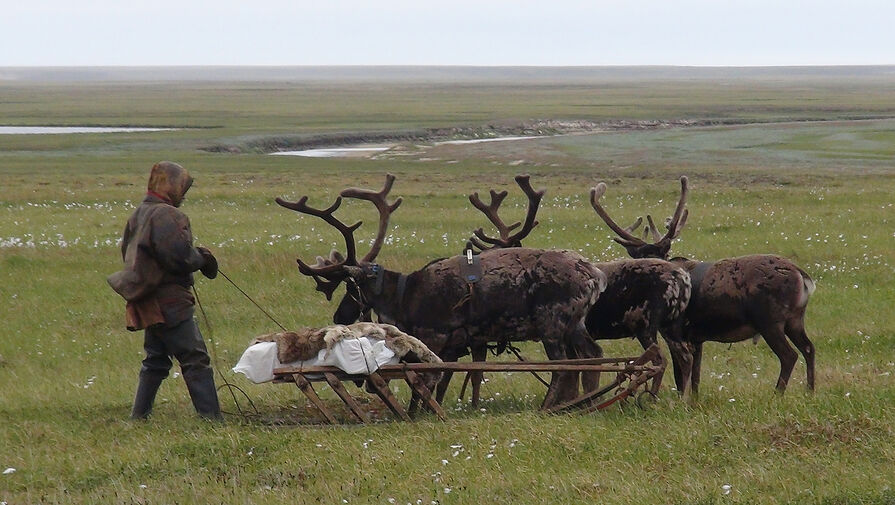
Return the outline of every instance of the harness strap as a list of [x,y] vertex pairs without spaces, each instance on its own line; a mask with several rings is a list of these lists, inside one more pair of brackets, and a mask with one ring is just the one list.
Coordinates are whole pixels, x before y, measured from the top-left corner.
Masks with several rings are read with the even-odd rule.
[[397,289],[398,312],[403,315],[403,300],[405,295],[408,276],[401,274],[399,274]]
[[453,308],[454,312],[466,306],[468,306],[469,311],[472,312],[475,299],[475,284],[479,282],[482,278],[482,268],[479,257],[474,251],[471,243],[468,242],[463,254],[458,257],[459,267],[460,273],[467,285],[467,294],[461,298]]
[[374,292],[377,296],[382,294],[383,287],[384,281],[384,269],[379,265],[375,263],[371,265],[372,272],[376,274],[376,278],[375,283]]

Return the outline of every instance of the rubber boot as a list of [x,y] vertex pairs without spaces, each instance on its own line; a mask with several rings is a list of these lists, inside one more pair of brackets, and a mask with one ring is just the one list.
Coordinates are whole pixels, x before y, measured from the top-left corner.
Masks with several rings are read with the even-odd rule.
[[140,373],[137,391],[135,397],[131,415],[131,419],[147,419],[150,415],[157,392],[165,376]]
[[214,420],[223,420],[219,403],[213,375],[213,370],[209,368],[191,371],[189,374],[184,374],[184,378],[193,404],[198,414],[204,418]]

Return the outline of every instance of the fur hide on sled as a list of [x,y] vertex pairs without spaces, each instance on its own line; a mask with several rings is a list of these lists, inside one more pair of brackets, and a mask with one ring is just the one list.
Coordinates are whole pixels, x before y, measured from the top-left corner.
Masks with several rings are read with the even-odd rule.
[[307,360],[316,356],[321,349],[331,350],[334,344],[343,339],[364,337],[385,341],[385,346],[392,351],[401,360],[407,362],[419,362],[442,363],[441,359],[430,350],[419,340],[412,336],[402,332],[396,326],[366,322],[360,322],[349,325],[336,325],[319,328],[304,328],[297,331],[291,331],[268,334],[256,337],[250,345],[262,342],[273,342],[277,343],[278,360],[282,363]]
[[[418,339],[401,331],[396,326],[366,322],[360,322],[348,325],[336,325],[319,328],[304,328],[297,331],[290,331],[268,334],[256,337],[249,345],[253,345],[262,342],[274,342],[277,346],[277,357],[280,363],[288,363],[307,360],[313,358],[323,349],[330,351],[337,342],[344,339],[366,337],[370,339],[384,340],[384,345],[393,352],[399,360],[410,363],[428,362],[441,364],[442,360]],[[424,383],[431,391],[440,380],[442,373],[422,373]],[[367,391],[372,392],[368,384]],[[357,385],[362,385],[358,380]]]

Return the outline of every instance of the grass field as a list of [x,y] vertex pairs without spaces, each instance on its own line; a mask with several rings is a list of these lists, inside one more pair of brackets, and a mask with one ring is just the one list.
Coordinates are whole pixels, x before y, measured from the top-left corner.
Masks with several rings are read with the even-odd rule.
[[[412,503],[724,503],[895,504],[895,224],[895,101],[895,76],[785,75],[676,78],[610,78],[437,80],[246,81],[22,83],[0,81],[0,123],[7,125],[126,125],[191,127],[169,133],[0,136],[0,318],[6,328],[0,347],[0,471],[0,503]],[[380,187],[387,171],[398,175],[392,194],[406,200],[393,217],[391,236],[378,259],[388,268],[410,272],[434,258],[458,254],[471,230],[486,223],[465,198],[471,191],[510,190],[504,213],[521,220],[525,203],[511,177],[526,172],[547,194],[527,246],[571,248],[600,261],[624,256],[587,201],[587,189],[603,179],[610,185],[603,204],[621,224],[641,215],[666,216],[674,208],[680,174],[691,176],[690,221],[672,252],[703,260],[762,252],[789,256],[810,273],[819,286],[807,310],[808,333],[817,347],[817,392],[806,392],[804,361],[800,360],[784,397],[773,394],[779,363],[765,343],[706,344],[701,399],[686,405],[666,385],[658,404],[644,411],[632,406],[584,416],[546,416],[536,413],[544,388],[529,376],[493,374],[483,388],[485,403],[480,411],[456,400],[459,380],[448,394],[448,422],[425,416],[414,423],[394,422],[378,400],[363,399],[380,423],[326,427],[293,386],[252,384],[229,371],[251,338],[277,328],[224,279],[196,281],[211,327],[201,323],[219,371],[248,393],[261,415],[245,420],[231,414],[220,427],[196,419],[180,376],[165,381],[150,423],[127,420],[142,353],[141,336],[123,330],[123,303],[104,281],[120,265],[117,242],[127,217],[142,197],[149,167],[161,158],[181,162],[197,179],[183,207],[192,220],[196,242],[214,250],[223,271],[287,327],[325,325],[334,309],[297,270],[294,258],[310,259],[342,245],[337,232],[276,205],[272,198],[310,195],[312,205],[327,205],[344,186]],[[206,152],[201,148],[218,144],[246,145],[273,137],[414,131],[425,128],[470,127],[536,119],[607,121],[705,119],[763,123],[573,135],[514,142],[434,146],[408,156],[382,155],[373,159],[323,159]],[[339,213],[368,222],[359,233],[368,244],[376,215],[360,202],[346,202]],[[609,356],[638,352],[633,341],[608,341],[602,345]],[[532,357],[544,356],[536,343],[522,347]],[[224,391],[223,410],[235,412],[234,400]],[[323,396],[341,413],[340,402],[327,390]]]

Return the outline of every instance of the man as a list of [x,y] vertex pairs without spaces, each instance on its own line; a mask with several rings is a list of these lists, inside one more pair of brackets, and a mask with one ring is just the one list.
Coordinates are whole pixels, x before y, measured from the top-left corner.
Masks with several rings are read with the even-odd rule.
[[222,419],[210,361],[206,346],[193,317],[195,300],[190,290],[193,285],[193,272],[199,270],[209,279],[217,276],[217,262],[211,252],[203,247],[193,247],[189,218],[178,209],[193,181],[186,169],[175,163],[164,161],[152,166],[146,198],[130,217],[124,231],[121,248],[125,269],[108,277],[109,285],[126,300],[126,314],[127,330],[134,331],[144,329],[144,349],[147,357],[143,360],[131,417],[135,419],[146,419],[151,412],[156,393],[172,366],[171,355],[178,360],[194,406],[200,416],[210,419]]

